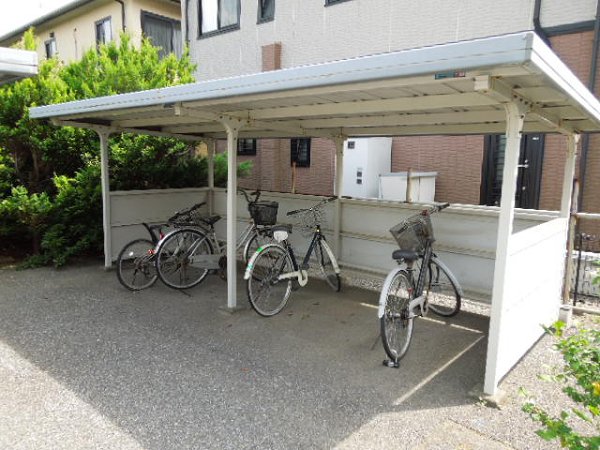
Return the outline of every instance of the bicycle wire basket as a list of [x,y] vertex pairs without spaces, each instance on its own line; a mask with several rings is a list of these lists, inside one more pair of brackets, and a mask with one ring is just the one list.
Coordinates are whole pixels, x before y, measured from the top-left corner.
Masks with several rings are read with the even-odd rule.
[[420,214],[408,218],[390,229],[390,232],[398,244],[401,250],[414,251],[418,253],[423,253],[429,240],[430,243],[435,240],[430,215],[424,215]]
[[248,209],[251,217],[256,225],[263,226],[268,226],[275,225],[277,221],[278,208],[279,204],[276,202],[254,202],[248,204]]
[[305,237],[310,237],[312,236],[317,225],[322,225],[325,219],[325,214],[322,208],[316,208],[312,210],[307,210],[300,213],[296,215],[295,219],[299,227],[300,233]]

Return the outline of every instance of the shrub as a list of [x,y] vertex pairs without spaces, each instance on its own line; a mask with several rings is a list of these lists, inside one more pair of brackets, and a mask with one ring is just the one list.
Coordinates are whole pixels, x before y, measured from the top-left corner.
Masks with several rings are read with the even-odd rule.
[[[561,353],[566,363],[558,374],[541,376],[542,379],[553,381],[562,385],[562,390],[577,406],[562,410],[558,416],[553,416],[542,406],[535,403],[531,400],[524,404],[523,409],[531,418],[543,427],[535,432],[542,438],[548,441],[557,439],[562,447],[573,449],[600,449],[600,330],[582,328],[567,337],[564,328],[564,323],[558,321],[552,329],[545,330],[557,339],[555,346]],[[577,422],[587,425],[593,430],[592,435],[584,435],[579,431],[580,427]]]

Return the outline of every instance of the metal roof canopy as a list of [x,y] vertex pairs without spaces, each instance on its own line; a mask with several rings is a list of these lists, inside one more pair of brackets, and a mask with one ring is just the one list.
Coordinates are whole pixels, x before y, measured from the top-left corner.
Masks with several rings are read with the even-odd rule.
[[[336,147],[336,196],[340,196],[343,174],[343,139],[355,136],[383,136],[506,133],[506,141],[501,204],[499,216],[484,393],[495,394],[501,378],[506,372],[506,361],[517,361],[521,354],[509,354],[505,330],[512,325],[505,305],[510,303],[510,265],[515,256],[508,251],[518,241],[513,233],[514,208],[521,136],[522,132],[559,132],[567,135],[565,167],[559,217],[550,224],[566,237],[579,132],[600,132],[600,103],[543,41],[532,32],[519,33],[244,76],[34,108],[30,109],[30,118],[53,118],[54,123],[95,129],[100,136],[105,244],[105,265],[111,266],[110,235],[111,231],[108,170],[108,137],[110,133],[126,132],[207,140],[209,149],[209,188],[214,187],[213,169],[214,139],[227,137],[228,163],[227,218],[237,218],[236,144],[238,138],[328,137],[334,140]],[[237,308],[236,220],[227,220],[227,307]],[[338,199],[335,206],[334,231],[335,248],[339,255],[341,203]],[[564,266],[564,241],[554,258],[546,260],[544,270],[551,264],[560,272]],[[539,333],[538,317],[534,314],[527,324]],[[535,343],[526,336],[526,346]],[[543,304],[552,306],[551,298]]]
[[506,115],[502,104],[518,101],[527,108],[524,132],[595,132],[600,130],[600,103],[540,38],[532,32],[519,33],[281,70],[34,108],[30,112],[31,118],[54,118],[64,125],[91,127],[95,125],[112,127],[116,131],[172,135],[193,139],[210,138],[225,138],[222,119],[241,119],[244,124],[239,137],[281,137],[378,136],[501,133],[505,131]]
[[16,81],[23,78],[33,76],[38,73],[38,62],[37,53],[30,51],[8,48],[4,48],[0,47],[0,85]]

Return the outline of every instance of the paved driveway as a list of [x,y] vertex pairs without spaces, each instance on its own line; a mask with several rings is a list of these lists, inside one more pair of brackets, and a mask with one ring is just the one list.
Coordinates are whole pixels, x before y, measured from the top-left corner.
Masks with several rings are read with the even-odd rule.
[[[231,314],[221,309],[226,299],[226,284],[214,276],[186,295],[159,285],[139,293],[129,293],[118,284],[115,274],[92,264],[58,270],[0,271],[0,444],[0,448],[146,448],[157,449],[206,448],[436,448],[471,445],[463,448],[506,448],[501,442],[520,448],[539,447],[537,438],[531,434],[532,426],[516,406],[509,415],[478,405],[467,393],[483,379],[488,318],[464,313],[448,322],[427,319],[417,321],[413,345],[399,370],[384,368],[375,307],[378,294],[349,287],[334,295],[321,281],[311,281],[308,288],[293,293],[290,302],[280,315],[265,320],[248,309]],[[240,303],[246,304],[244,292],[240,288]]]

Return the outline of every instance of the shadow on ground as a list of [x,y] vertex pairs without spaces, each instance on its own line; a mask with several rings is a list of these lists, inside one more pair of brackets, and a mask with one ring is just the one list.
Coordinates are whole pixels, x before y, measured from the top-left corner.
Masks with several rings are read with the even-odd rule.
[[[20,272],[0,271],[0,341],[47,374],[145,448],[327,448],[336,447],[407,448],[422,441],[429,430],[456,406],[475,402],[467,393],[483,379],[488,318],[464,313],[447,321],[417,320],[411,350],[398,370],[384,368],[375,307],[378,294],[349,287],[334,295],[323,282],[311,280],[307,288],[293,293],[289,305],[277,316],[265,320],[248,309],[231,314],[221,309],[226,302],[226,284],[214,276],[185,295],[159,285],[139,293],[130,293],[119,285],[114,272],[106,272],[95,264],[58,271],[43,269]],[[241,281],[239,303],[247,304]]]

